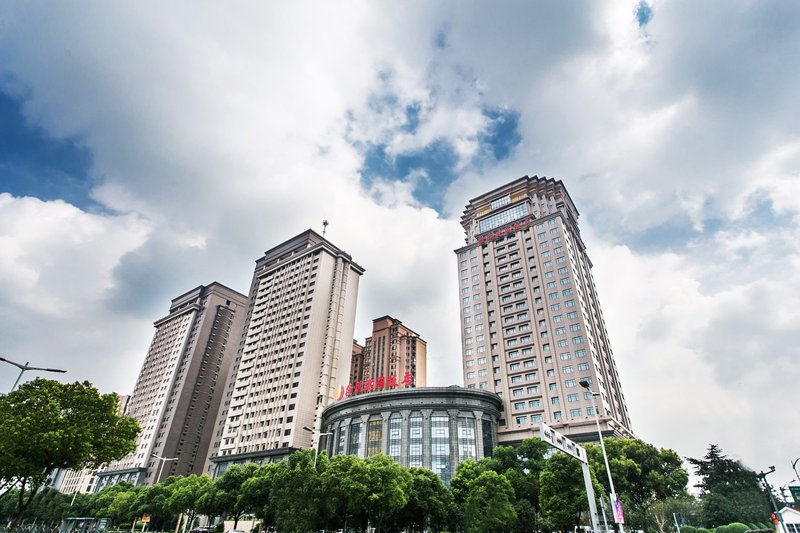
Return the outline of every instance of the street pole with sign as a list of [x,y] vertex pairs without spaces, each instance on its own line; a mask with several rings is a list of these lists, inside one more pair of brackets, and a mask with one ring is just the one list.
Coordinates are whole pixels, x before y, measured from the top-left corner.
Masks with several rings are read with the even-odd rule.
[[567,438],[543,422],[540,422],[540,439],[559,450],[579,460],[581,465],[590,512],[590,516],[592,525],[592,530],[596,532],[600,530],[594,492],[588,465],[588,458],[584,448]]

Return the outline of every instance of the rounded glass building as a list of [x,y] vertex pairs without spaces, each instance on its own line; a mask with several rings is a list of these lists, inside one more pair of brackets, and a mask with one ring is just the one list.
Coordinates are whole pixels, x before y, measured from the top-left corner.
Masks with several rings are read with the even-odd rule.
[[494,393],[451,386],[446,387],[411,388],[362,394],[335,402],[323,412],[321,427],[321,450],[327,450],[329,455],[346,454],[368,457],[381,453],[408,467],[422,467],[431,469],[448,485],[459,462],[468,459],[479,459],[490,455],[496,444],[498,422],[502,402]]

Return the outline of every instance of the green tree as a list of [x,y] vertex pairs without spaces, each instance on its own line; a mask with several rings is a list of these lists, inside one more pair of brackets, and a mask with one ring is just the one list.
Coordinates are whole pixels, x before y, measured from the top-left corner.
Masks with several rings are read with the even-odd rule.
[[52,380],[38,378],[20,386],[17,390],[0,397],[0,463],[0,494],[18,487],[17,513],[8,531],[13,532],[26,508],[57,468],[78,470],[88,467],[93,468],[110,461],[121,458],[134,450],[139,424],[135,419],[119,416],[118,397],[114,394],[101,395],[89,382],[65,384]]
[[700,498],[704,524],[710,527],[725,525],[734,522],[760,522],[770,515],[771,509],[768,497],[761,487],[755,472],[746,468],[738,461],[729,459],[716,444],[711,444],[705,456],[701,459],[686,458],[694,468],[696,475],[702,479],[696,486],[701,490]]
[[683,497],[671,498],[657,501],[651,504],[648,511],[650,519],[659,533],[672,533],[675,529],[675,520],[674,516],[678,516],[679,523],[696,523],[700,515],[700,509],[697,501],[691,494]]
[[539,497],[544,518],[548,522],[552,529],[571,530],[580,524],[581,513],[588,509],[588,503],[582,471],[579,461],[563,453],[555,453],[546,460],[540,476],[540,492]]
[[201,499],[204,495],[211,485],[211,479],[207,474],[199,475],[192,474],[187,476],[174,476],[174,481],[170,484],[171,492],[167,499],[167,504],[174,513],[178,513],[186,515],[186,521],[183,529],[191,529],[198,514],[198,510]]
[[310,450],[298,450],[290,455],[287,461],[278,464],[272,475],[272,483],[270,493],[270,502],[275,514],[275,525],[279,531],[288,533],[313,531],[321,521],[321,498],[320,485],[317,473],[314,467],[314,452]]
[[516,516],[513,504],[514,492],[510,483],[503,475],[490,470],[485,470],[469,483],[468,492],[463,510],[463,514],[466,531],[470,533],[477,533],[506,531],[509,523],[515,522]]
[[402,466],[386,455],[380,454],[365,460],[366,466],[368,494],[366,500],[366,510],[368,518],[368,524],[380,531],[386,530],[392,518],[408,503],[408,492],[411,481],[411,475],[406,467]]
[[406,504],[398,513],[395,521],[396,525],[402,528],[408,527],[412,531],[421,531],[428,530],[439,531],[446,527],[449,509],[452,505],[452,495],[438,476],[430,470],[422,468],[409,468],[410,482],[408,486],[408,500]]
[[538,525],[541,515],[541,507],[539,501],[539,477],[545,463],[544,457],[550,447],[539,438],[530,438],[523,441],[516,447],[506,446],[499,446],[495,448],[491,458],[482,460],[488,468],[504,475],[511,484],[515,495],[513,504],[515,509],[516,517],[515,523],[508,525],[508,529],[520,532],[538,530]]
[[321,490],[325,497],[322,503],[323,523],[326,529],[344,529],[357,527],[365,528],[367,519],[365,509],[370,491],[370,482],[365,461],[351,455],[340,454],[334,456],[329,460],[325,459],[321,474],[320,484]]
[[[682,465],[682,460],[678,454],[668,449],[659,449],[639,439],[626,439],[608,438],[604,440],[615,487],[623,503],[626,523],[637,529],[652,529],[657,527],[653,521],[654,516],[650,511],[650,506],[657,502],[672,498],[687,498],[688,474]],[[610,492],[600,445],[586,445],[587,454],[596,478],[606,494]]]
[[252,510],[253,514],[262,521],[264,528],[271,528],[275,526],[275,514],[272,506],[270,502],[274,475],[279,465],[275,463],[269,463],[259,467],[252,477],[243,482],[240,495],[242,499],[242,505],[247,508]]
[[110,518],[112,522],[118,525],[122,525],[131,522],[137,515],[136,501],[137,489],[131,484],[127,482],[122,482],[117,484],[104,488],[94,496],[91,506],[93,509],[93,516],[100,518]]
[[170,529],[171,525],[177,520],[177,514],[170,508],[170,497],[178,477],[174,475],[163,482],[147,486],[140,487],[137,492],[134,504],[136,517],[146,514],[150,516],[150,522],[149,526],[153,531],[158,530]]
[[245,482],[256,475],[260,467],[254,463],[247,463],[240,465],[233,465],[226,469],[222,476],[214,480],[212,485],[200,500],[202,513],[211,516],[218,516],[231,517],[234,522],[234,529],[237,528],[239,519],[245,514],[254,510],[251,500],[245,497],[242,488]]

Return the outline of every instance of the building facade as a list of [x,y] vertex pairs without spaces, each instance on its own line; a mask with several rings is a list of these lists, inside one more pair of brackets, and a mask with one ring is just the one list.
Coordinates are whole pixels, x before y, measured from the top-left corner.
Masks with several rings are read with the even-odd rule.
[[[244,295],[215,282],[207,286],[200,286],[172,300],[168,316],[155,322],[155,333],[132,394],[128,400],[123,414],[138,419],[142,430],[137,438],[136,450],[122,459],[104,466],[98,473],[97,489],[122,481],[138,484],[153,484],[175,474],[202,474],[211,439],[211,432],[206,429],[216,418],[222,397],[224,381],[236,353],[237,343],[244,320],[247,302]],[[170,460],[163,463],[159,457]]]
[[307,448],[316,442],[316,433],[303,428],[319,429],[322,412],[334,399],[338,388],[349,380],[356,304],[360,276],[364,271],[350,256],[313,231],[309,230],[267,251],[257,262],[250,290],[246,320],[239,347],[226,387],[224,402],[213,431],[214,443],[205,469],[213,475],[219,475],[231,464],[251,461],[263,463],[279,460],[298,448]]
[[543,421],[576,440],[595,438],[596,432],[590,392],[579,385],[585,379],[599,395],[597,401],[602,430],[609,435],[632,436],[629,416],[591,271],[591,264],[578,229],[578,212],[562,182],[551,179],[526,176],[470,200],[460,220],[466,234],[466,245],[456,250],[458,261],[464,383],[467,388],[494,392],[502,398],[504,406],[497,437],[501,443],[517,442],[538,432],[539,422]]
[[351,383],[370,379],[374,381],[383,376],[397,376],[404,377],[411,374],[412,386],[425,387],[427,383],[426,361],[427,351],[427,343],[416,333],[404,325],[401,321],[389,316],[384,316],[373,320],[373,328],[372,335],[366,339],[363,347],[354,343],[353,355],[351,365]]
[[478,460],[491,454],[497,442],[497,428],[502,402],[495,394],[453,386],[437,388],[408,388],[363,394],[336,402],[323,412],[322,432],[333,434],[322,439],[320,449],[333,455],[345,453],[362,457],[370,457],[381,453],[408,467],[423,467],[434,471],[448,485],[460,462],[467,459]]

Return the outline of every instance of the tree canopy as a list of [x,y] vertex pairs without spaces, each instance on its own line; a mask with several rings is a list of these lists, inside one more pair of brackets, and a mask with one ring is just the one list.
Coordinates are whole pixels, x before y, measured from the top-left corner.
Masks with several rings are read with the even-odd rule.
[[761,487],[756,473],[742,465],[739,461],[728,458],[716,444],[710,444],[705,456],[701,459],[687,458],[688,462],[693,466],[696,474],[702,480],[696,485],[701,491],[700,498],[704,523],[709,527],[725,525],[736,521],[749,523],[765,521],[771,512],[768,496]]
[[119,416],[118,397],[114,394],[101,395],[89,382],[65,384],[52,380],[38,378],[20,386],[16,391],[0,396],[0,460],[0,476],[3,493],[14,488],[19,489],[18,514],[11,526],[12,532],[21,514],[36,494],[47,483],[55,468],[79,470],[88,467],[96,467],[104,463],[121,458],[134,450],[139,424],[135,419]]

